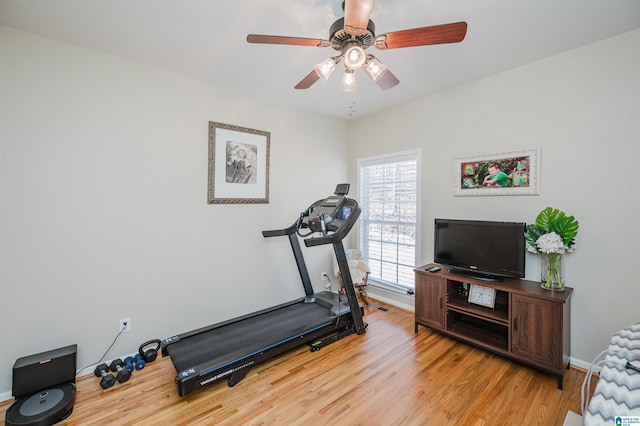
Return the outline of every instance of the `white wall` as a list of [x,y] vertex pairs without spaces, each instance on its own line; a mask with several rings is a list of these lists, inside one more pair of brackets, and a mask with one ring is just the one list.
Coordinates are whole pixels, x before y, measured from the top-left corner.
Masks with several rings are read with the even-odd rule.
[[[133,330],[121,337],[107,359],[136,351],[140,343],[151,338],[163,338],[300,297],[304,294],[287,238],[263,239],[261,230],[285,228],[295,222],[298,212],[326,195],[347,178],[345,122],[262,100],[157,69],[0,26],[0,292],[0,396],[10,397],[11,369],[17,358],[75,343],[79,344],[78,367],[97,362],[115,336],[120,318],[131,317]],[[217,121],[271,132],[270,203],[251,205],[207,205],[208,121]],[[320,270],[331,270],[331,247],[305,249],[312,282],[320,288]]]
[[[422,264],[433,260],[433,218],[438,217],[524,221],[532,223],[540,210],[551,205],[577,217],[580,223],[576,252],[567,256],[565,269],[568,285],[575,289],[571,304],[571,355],[577,364],[588,365],[599,352],[607,347],[612,333],[639,320],[640,281],[636,267],[640,229],[637,223],[640,204],[638,194],[639,170],[636,164],[640,156],[640,34],[639,30],[413,102],[355,122],[349,128],[352,181],[356,181],[355,168],[357,158],[417,147],[422,147]],[[541,192],[539,196],[454,197],[452,189],[452,160],[457,157],[534,147],[541,147]],[[539,257],[527,254],[527,279],[540,281]]]

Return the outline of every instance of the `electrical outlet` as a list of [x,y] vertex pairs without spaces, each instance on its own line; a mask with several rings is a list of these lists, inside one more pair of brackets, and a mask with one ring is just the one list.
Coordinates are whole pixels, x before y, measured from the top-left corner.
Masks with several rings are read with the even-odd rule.
[[321,282],[325,282],[329,281],[328,275],[327,274],[324,270],[322,273],[321,271]]
[[129,317],[127,318],[121,319],[119,322],[119,331],[126,332],[132,331],[131,330],[131,318]]

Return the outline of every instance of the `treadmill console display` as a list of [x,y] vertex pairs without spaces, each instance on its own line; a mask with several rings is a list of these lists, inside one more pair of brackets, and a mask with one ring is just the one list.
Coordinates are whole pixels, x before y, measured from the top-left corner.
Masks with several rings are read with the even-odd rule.
[[345,197],[343,196],[331,196],[324,200],[321,205],[323,207],[335,207],[339,205],[343,201]]
[[311,213],[311,217],[309,222],[310,228],[317,232],[322,231],[320,223],[315,223],[323,219],[326,225],[341,215],[341,207],[347,199],[343,196],[333,196],[321,201],[319,206],[314,209]]

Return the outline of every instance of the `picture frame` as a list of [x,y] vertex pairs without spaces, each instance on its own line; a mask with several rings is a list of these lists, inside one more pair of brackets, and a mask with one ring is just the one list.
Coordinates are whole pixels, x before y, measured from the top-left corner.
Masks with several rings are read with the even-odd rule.
[[539,195],[540,167],[539,162],[540,148],[531,148],[456,158],[453,162],[453,186],[454,196],[518,195]]
[[270,132],[210,121],[209,126],[208,169],[208,204],[242,204],[269,203],[269,172],[270,150]]

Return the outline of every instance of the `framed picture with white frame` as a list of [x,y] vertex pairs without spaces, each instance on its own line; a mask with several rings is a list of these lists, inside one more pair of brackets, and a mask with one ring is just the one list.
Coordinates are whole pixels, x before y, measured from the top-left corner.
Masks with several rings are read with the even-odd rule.
[[453,160],[453,188],[455,196],[519,195],[539,195],[540,169],[539,162],[540,148],[533,148],[462,157]]

